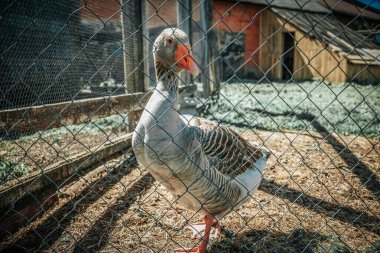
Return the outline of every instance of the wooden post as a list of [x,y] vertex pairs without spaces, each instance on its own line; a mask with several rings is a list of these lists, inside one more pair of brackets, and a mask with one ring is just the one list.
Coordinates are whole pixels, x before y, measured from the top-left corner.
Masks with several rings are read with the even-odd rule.
[[210,63],[209,65],[210,59],[209,45],[208,38],[209,40],[208,32],[210,25],[209,27],[209,22],[210,14],[212,19],[212,9],[209,8],[209,1],[202,1],[201,6],[200,4],[201,20],[200,18],[201,32],[202,32],[204,37],[202,41],[202,52],[203,50],[202,59],[202,66],[204,69],[202,77],[203,89],[203,96],[207,98],[210,94],[210,77],[209,73],[210,69]]
[[[122,32],[123,46],[124,68],[124,79],[126,91],[128,93],[133,93],[141,91],[144,91],[144,82],[143,43],[142,18],[143,12],[143,1],[137,0],[121,0],[121,18]],[[129,131],[133,131],[139,119],[141,112],[129,112],[128,119]]]
[[[219,90],[222,70],[221,69],[221,64],[220,51],[219,53],[220,47],[220,43],[218,35],[216,30],[211,30],[208,35],[208,42],[207,40],[209,47],[209,62],[212,62],[210,67],[209,70],[209,74],[210,84],[209,89],[210,93],[211,93],[215,94],[215,91]],[[213,21],[213,1],[209,1],[208,8],[208,28],[212,26],[211,25]]]
[[[190,0],[177,0],[177,27],[182,30],[188,35],[189,41],[192,45],[192,41],[191,16],[192,6]],[[188,85],[188,84],[193,82],[192,77],[189,73],[183,71],[180,75],[179,85]]]
[[144,22],[142,25],[143,46],[143,50],[144,66],[144,80],[145,78],[144,87],[144,91],[148,91],[150,87],[151,82],[152,82],[151,78],[147,77],[146,75],[150,76],[150,68],[152,63],[147,56],[153,52],[150,51],[150,47],[151,45],[149,39],[149,29],[147,19],[147,13],[148,9],[146,7],[146,1],[141,1],[142,3],[142,21]]
[[[210,48],[210,61],[212,61],[209,72],[210,76],[210,91],[213,93],[218,90],[219,90],[221,78],[221,65],[220,54],[219,49],[220,49],[217,32],[214,30],[210,32],[208,41],[210,45],[215,45]],[[213,60],[216,59],[218,60]]]

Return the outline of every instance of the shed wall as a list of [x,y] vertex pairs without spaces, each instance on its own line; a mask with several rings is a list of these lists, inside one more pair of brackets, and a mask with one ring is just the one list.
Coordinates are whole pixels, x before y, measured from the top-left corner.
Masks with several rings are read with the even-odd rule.
[[380,81],[380,66],[378,65],[374,65],[356,64],[348,63],[347,66],[347,74],[350,78],[349,80],[360,83],[371,84],[378,85]]
[[343,82],[348,79],[345,73],[347,68],[346,63],[346,59],[335,52],[333,52],[320,41],[305,34],[289,23],[284,23],[276,14],[269,10],[264,10],[260,16],[261,21],[260,30],[261,30],[260,43],[262,46],[260,50],[260,67],[267,75],[268,79],[281,80],[282,76],[282,68],[281,57],[284,51],[284,33],[289,32],[294,32],[295,43],[294,58],[294,79],[299,80],[313,78],[325,79],[331,82]]
[[282,74],[281,69],[281,65],[279,61],[281,55],[283,50],[283,37],[278,35],[282,33],[282,28],[280,24],[277,20],[277,16],[269,10],[265,10],[260,13],[260,43],[259,60],[260,58],[259,66],[260,68],[268,79],[280,79]]
[[259,65],[261,70],[265,73],[268,79],[277,80],[281,80],[282,76],[282,68],[281,57],[284,51],[284,32],[294,32],[295,41],[294,60],[294,80],[300,80],[314,78],[323,79],[335,83],[353,81],[363,83],[378,83],[380,75],[380,66],[374,65],[370,66],[359,64],[348,63],[346,58],[338,53],[333,51],[317,38],[312,37],[302,32],[294,26],[289,23],[283,22],[276,14],[269,10],[264,10],[260,16],[260,29],[261,33],[260,40],[260,58]]
[[294,77],[296,80],[300,80],[312,78],[324,79],[330,82],[345,82],[347,79],[346,70],[347,68],[346,59],[337,53],[332,51],[319,40],[306,35],[290,24],[285,25],[286,30],[295,33],[295,38],[296,44],[294,62]]

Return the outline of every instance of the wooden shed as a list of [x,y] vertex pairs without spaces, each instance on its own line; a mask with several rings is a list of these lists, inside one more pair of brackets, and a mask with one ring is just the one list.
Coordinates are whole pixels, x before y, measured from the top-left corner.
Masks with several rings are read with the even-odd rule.
[[287,80],[291,78],[298,80],[316,78],[334,83],[345,82],[353,82],[377,84],[380,80],[380,47],[365,36],[351,29],[335,17],[328,9],[324,10],[321,8],[314,11],[310,8],[301,9],[298,7],[293,9],[276,7],[263,8],[260,14],[260,40],[259,67],[267,79],[274,80]]

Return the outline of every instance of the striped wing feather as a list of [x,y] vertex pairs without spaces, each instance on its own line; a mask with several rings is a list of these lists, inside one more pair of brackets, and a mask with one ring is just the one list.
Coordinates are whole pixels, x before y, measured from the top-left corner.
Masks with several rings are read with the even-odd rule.
[[259,148],[252,145],[233,130],[225,126],[217,124],[209,120],[201,118],[192,119],[190,126],[194,129],[196,138],[201,144],[202,149],[205,154],[210,157],[216,168],[222,173],[232,178],[233,178],[243,173],[247,170],[253,167],[254,163],[264,155]]

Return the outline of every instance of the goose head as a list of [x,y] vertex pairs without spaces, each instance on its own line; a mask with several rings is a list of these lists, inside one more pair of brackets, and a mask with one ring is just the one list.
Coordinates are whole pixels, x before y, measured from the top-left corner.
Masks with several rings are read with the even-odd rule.
[[194,61],[190,47],[190,44],[187,35],[181,30],[177,28],[167,28],[161,32],[155,41],[153,46],[154,58],[156,67],[157,75],[159,76],[167,72],[171,71],[177,74],[183,70],[189,71],[192,75],[197,76],[199,73],[199,69]]

